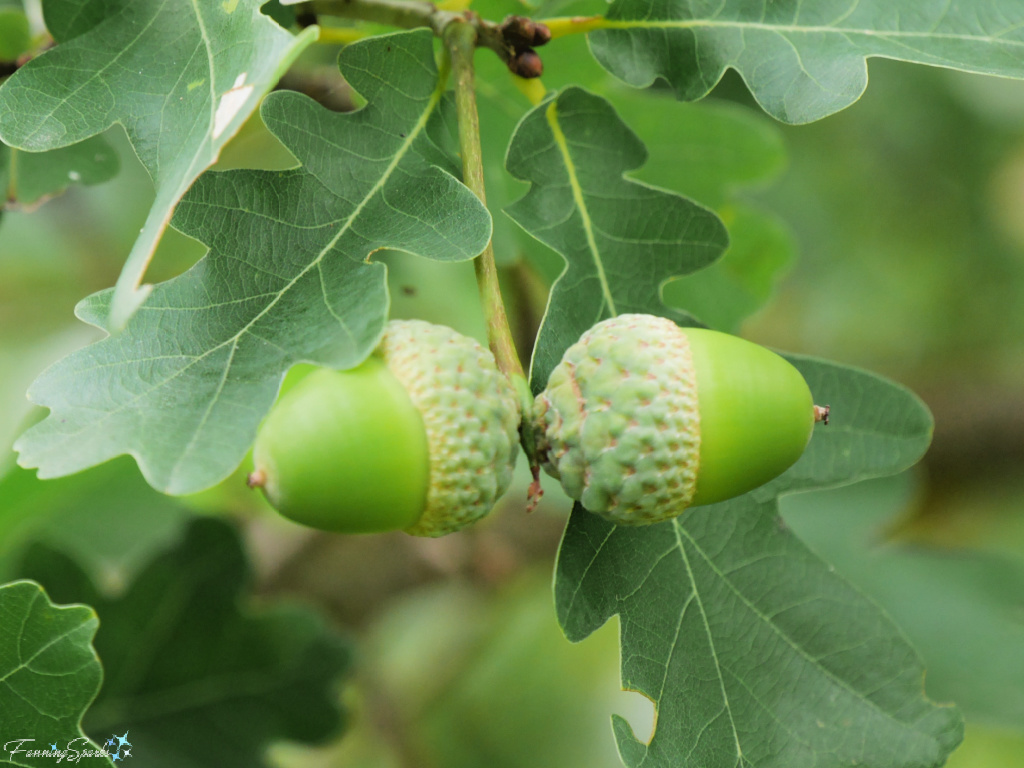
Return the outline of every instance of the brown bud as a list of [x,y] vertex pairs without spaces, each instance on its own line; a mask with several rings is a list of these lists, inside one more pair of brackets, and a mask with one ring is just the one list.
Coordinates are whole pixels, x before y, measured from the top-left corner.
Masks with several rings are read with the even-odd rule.
[[509,16],[502,23],[499,28],[504,39],[510,46],[517,50],[527,48],[533,44],[534,30],[534,25],[532,21],[522,16]]
[[505,42],[515,50],[525,50],[526,48],[544,45],[551,40],[551,32],[545,25],[521,16],[509,16],[502,23],[499,28]]
[[512,72],[520,77],[527,79],[540,77],[543,71],[543,64],[541,59],[537,53],[531,49],[526,49],[518,53],[509,65]]

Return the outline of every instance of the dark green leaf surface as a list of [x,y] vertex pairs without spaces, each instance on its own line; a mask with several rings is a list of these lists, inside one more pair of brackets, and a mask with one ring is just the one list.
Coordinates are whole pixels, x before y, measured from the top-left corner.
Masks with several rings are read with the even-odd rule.
[[941,699],[955,701],[968,719],[1024,734],[1024,569],[1010,558],[958,548],[946,550],[884,539],[885,529],[904,513],[914,496],[910,478],[904,475],[837,490],[795,495],[782,499],[783,518],[808,545],[835,565],[837,570],[900,620],[900,624],[928,665],[928,690]]
[[[101,665],[91,644],[98,625],[96,613],[85,605],[58,606],[52,603],[39,585],[25,580],[0,586],[0,747],[0,765],[34,767],[55,764],[58,756],[29,757],[25,754],[32,750],[50,750],[51,743],[69,754],[63,758],[71,762],[73,751],[95,751],[99,748],[83,735],[80,725],[82,714],[95,697],[103,676]],[[108,759],[101,757],[83,757],[87,765],[112,765]]]
[[635,87],[646,87],[659,78],[666,78],[681,99],[696,100],[709,93],[728,67],[736,68],[766,112],[787,123],[806,123],[826,116],[856,101],[867,85],[867,57],[877,56],[1006,77],[1024,77],[1024,6],[1016,0],[982,0],[972,3],[951,3],[944,0],[923,0],[910,7],[887,0],[870,0],[806,2],[802,0],[690,0],[614,0],[600,29],[589,36],[593,54],[610,72]]
[[644,164],[646,149],[633,132],[623,123],[607,100],[572,86],[546,99],[523,118],[513,137],[505,165],[515,177],[532,182],[530,192],[506,211],[521,227],[566,258],[567,268],[553,287],[531,368],[533,387],[542,388],[564,349],[595,323],[613,315],[657,308],[682,322],[686,315],[666,309],[660,300],[661,287],[669,278],[697,270],[717,258],[727,246],[727,233],[715,214],[680,195],[623,178],[623,174]]
[[[454,161],[441,146],[448,137],[442,107],[443,83],[434,64],[431,34],[423,30],[374,38],[345,48],[340,62],[348,81],[370,102],[362,111],[333,114],[303,95],[281,92],[268,98],[262,111],[264,121],[303,165],[292,171],[235,171],[207,174],[195,184],[178,208],[173,225],[210,246],[210,253],[186,274],[160,285],[123,332],[78,351],[50,368],[30,389],[31,399],[52,409],[51,416],[24,435],[17,444],[23,466],[39,467],[41,478],[67,474],[127,452],[135,456],[149,483],[171,494],[197,491],[226,477],[241,461],[288,368],[301,360],[344,369],[360,363],[378,342],[388,313],[384,265],[367,263],[374,251],[389,247],[440,260],[470,259],[482,250],[490,235],[490,217],[476,197],[438,163],[454,171]],[[102,321],[110,293],[87,299],[79,308],[80,317],[96,324]]]
[[[924,668],[913,650],[887,616],[807,549],[780,523],[775,495],[762,490],[730,501],[689,510],[674,521],[642,528],[617,527],[576,506],[562,543],[556,575],[556,606],[569,639],[581,640],[615,614],[620,618],[623,687],[645,693],[657,706],[656,729],[649,745],[635,737],[624,720],[616,718],[614,726],[622,756],[629,766],[677,768],[806,767],[862,765],[878,768],[941,765],[960,740],[963,726],[954,708],[934,706],[923,694]],[[865,373],[818,361],[795,359],[818,399],[827,394],[834,408],[834,424],[816,429],[805,457],[775,484],[775,489],[831,485],[841,479],[896,472],[916,460],[928,444],[931,424],[926,410],[908,392]]]
[[48,28],[59,44],[22,67],[0,89],[0,140],[13,147],[38,152],[69,146],[101,132],[116,123],[123,125],[135,150],[156,184],[156,199],[117,285],[110,326],[120,328],[148,293],[139,287],[148,263],[179,199],[201,172],[215,160],[219,152],[302,48],[314,39],[315,30],[295,38],[259,11],[260,0],[228,0],[224,2],[162,2],[158,0],[48,0],[44,7]]
[[134,756],[153,768],[250,768],[264,764],[263,753],[270,740],[319,741],[334,733],[340,724],[336,681],[349,665],[349,651],[310,611],[280,605],[253,615],[239,612],[239,602],[248,581],[247,565],[238,539],[228,526],[213,519],[196,521],[180,545],[151,562],[122,597],[110,599],[99,593],[79,566],[62,554],[39,545],[30,551],[22,568],[62,599],[89,600],[103,622],[95,643],[107,673],[100,696],[87,714],[84,727],[98,738],[129,731]]
[[107,181],[115,175],[120,167],[116,152],[103,137],[96,136],[74,145],[40,153],[28,153],[0,144],[0,190],[4,190],[7,204],[27,205],[38,202],[49,196],[59,193],[72,184],[92,185]]

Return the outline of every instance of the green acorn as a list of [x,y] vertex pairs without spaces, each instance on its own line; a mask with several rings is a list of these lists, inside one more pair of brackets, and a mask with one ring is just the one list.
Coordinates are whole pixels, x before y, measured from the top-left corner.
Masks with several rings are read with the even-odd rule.
[[518,450],[519,403],[514,388],[497,368],[492,354],[477,342],[446,327],[415,321],[390,321],[380,346],[362,365],[347,371],[320,369],[310,373],[281,397],[262,424],[254,448],[254,468],[249,485],[261,487],[272,505],[292,520],[321,529],[351,533],[402,529],[414,535],[437,537],[457,530],[487,514],[510,484]]
[[621,525],[657,523],[676,516],[690,506],[714,503],[746,493],[782,473],[800,457],[809,441],[815,421],[827,418],[827,409],[815,406],[806,382],[790,362],[764,348],[731,335],[703,329],[681,328],[666,318],[630,313],[598,323],[567,350],[534,403],[543,467],[561,482],[565,491],[587,509]]

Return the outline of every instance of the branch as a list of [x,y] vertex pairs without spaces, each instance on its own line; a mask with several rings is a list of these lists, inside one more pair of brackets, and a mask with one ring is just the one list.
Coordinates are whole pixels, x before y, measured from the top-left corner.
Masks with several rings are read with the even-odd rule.
[[406,29],[423,27],[431,29],[438,37],[444,37],[445,31],[456,21],[472,27],[474,33],[473,46],[485,47],[493,50],[512,72],[523,78],[539,77],[543,69],[541,60],[533,48],[546,44],[552,37],[546,26],[520,16],[509,16],[499,24],[485,19],[471,11],[454,11],[442,9],[425,0],[312,0],[301,7],[307,12],[349,19],[373,22]]

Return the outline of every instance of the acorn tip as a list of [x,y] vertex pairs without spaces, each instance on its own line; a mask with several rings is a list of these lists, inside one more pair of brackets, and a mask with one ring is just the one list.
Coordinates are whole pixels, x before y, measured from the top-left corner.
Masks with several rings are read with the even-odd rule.
[[829,405],[822,406],[814,405],[814,422],[821,422],[825,425],[829,425],[830,409]]
[[262,469],[256,469],[247,476],[246,484],[251,489],[264,487],[266,480],[266,476]]

